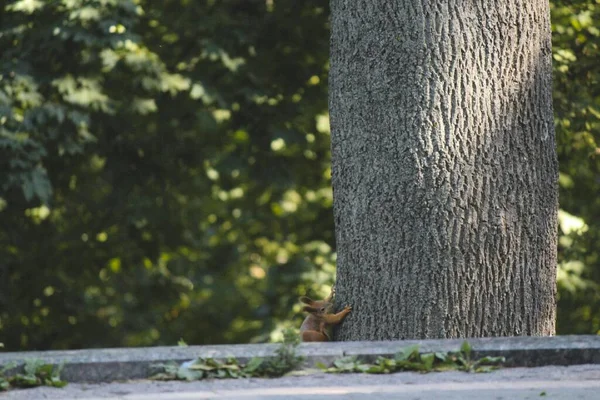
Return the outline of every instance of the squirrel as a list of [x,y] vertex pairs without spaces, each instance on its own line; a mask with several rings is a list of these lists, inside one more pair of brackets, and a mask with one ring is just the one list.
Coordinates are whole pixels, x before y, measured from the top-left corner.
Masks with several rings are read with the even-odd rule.
[[345,306],[344,309],[336,314],[333,313],[334,306],[332,300],[335,294],[335,288],[332,288],[330,295],[325,299],[321,301],[315,301],[305,296],[300,297],[300,301],[305,304],[303,311],[310,313],[303,322],[300,328],[301,338],[303,342],[323,342],[331,340],[331,327],[340,323],[348,313],[352,310],[352,306]]

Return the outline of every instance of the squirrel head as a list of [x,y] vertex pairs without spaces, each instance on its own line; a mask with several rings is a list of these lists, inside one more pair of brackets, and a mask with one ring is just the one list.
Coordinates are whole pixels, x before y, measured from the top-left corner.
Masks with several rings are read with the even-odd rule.
[[331,314],[333,312],[334,304],[326,300],[319,301],[315,301],[305,296],[301,296],[300,301],[305,304],[302,310],[311,314],[318,316],[327,314]]

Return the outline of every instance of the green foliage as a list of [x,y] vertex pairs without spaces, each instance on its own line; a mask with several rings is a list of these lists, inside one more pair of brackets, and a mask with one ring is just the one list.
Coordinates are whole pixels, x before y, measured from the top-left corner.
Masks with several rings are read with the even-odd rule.
[[12,349],[49,349],[170,344],[183,337],[191,344],[267,341],[280,322],[293,320],[295,299],[308,291],[323,291],[333,282],[334,264],[326,90],[328,37],[327,6],[322,1],[284,2],[272,8],[263,2],[115,1],[82,1],[12,2],[2,14],[0,28],[0,53],[0,99],[3,117],[0,126],[0,258],[0,329],[5,344]]
[[298,332],[290,329],[284,332],[284,338],[283,342],[276,351],[276,356],[271,358],[263,359],[252,359],[246,367],[246,371],[254,376],[271,377],[276,377],[281,376],[299,367],[304,358],[296,354],[296,348],[299,344],[299,337]]
[[[335,267],[327,96],[329,13],[327,2],[308,0],[300,2],[97,0],[43,1],[17,0],[0,3],[0,179],[0,337],[10,350],[52,349],[173,344],[183,336],[191,344],[269,341],[282,328],[301,324],[295,298],[308,292],[324,294],[333,282]],[[600,107],[598,58],[600,6],[596,0],[552,1],[555,112],[560,162],[561,213],[558,329],[560,333],[600,332],[600,199],[600,150]]]
[[492,357],[488,356],[477,359],[472,359],[472,350],[470,344],[465,341],[458,352],[440,353],[420,353],[418,344],[400,350],[393,358],[379,357],[372,363],[366,363],[353,356],[344,357],[334,361],[333,366],[328,367],[322,363],[318,365],[323,371],[331,373],[369,373],[373,374],[392,373],[402,371],[412,371],[425,372],[456,370],[468,372],[489,372],[498,368],[505,361],[504,357]]
[[151,379],[160,380],[185,380],[190,381],[194,380],[207,379],[240,378],[252,376],[247,371],[245,366],[239,364],[235,358],[231,358],[223,361],[217,360],[210,358],[205,359],[199,358],[190,363],[185,363],[180,366],[170,364],[156,366],[164,371],[155,375]]
[[50,386],[60,388],[66,386],[68,383],[60,379],[60,373],[63,366],[54,366],[50,364],[45,364],[40,360],[27,360],[23,366],[23,372],[10,375],[7,375],[6,372],[15,368],[15,365],[6,366],[0,370],[0,391],[18,388],[27,388],[39,386]]
[[266,358],[256,357],[251,359],[245,365],[234,358],[229,358],[225,360],[217,360],[210,358],[200,358],[179,365],[173,364],[161,364],[156,367],[162,371],[152,377],[157,380],[188,380],[237,378],[260,377],[278,377],[290,372],[299,367],[303,358],[297,355],[296,351],[299,341],[297,332],[286,331],[284,341],[277,349],[274,357]]
[[600,4],[596,1],[551,1],[553,37],[554,97],[555,122],[560,166],[560,199],[563,212],[559,217],[560,224],[559,243],[559,300],[557,329],[559,333],[600,333],[600,250],[597,245],[600,241],[600,199],[597,195],[600,191],[600,94],[598,90],[600,79],[600,70],[597,65],[597,60],[600,55],[600,33],[596,21],[600,20]]
[[[378,357],[374,363],[366,363],[353,356],[344,357],[334,361],[332,366],[328,367],[321,363],[316,364],[322,371],[330,373],[368,373],[377,374],[407,371],[429,372],[455,370],[469,372],[489,372],[500,367],[505,361],[504,357],[493,357],[487,356],[473,360],[471,347],[468,342],[464,342],[458,352],[441,353],[420,353],[418,344],[400,350],[393,358]],[[225,360],[206,359],[200,358],[180,365],[170,364],[156,365],[161,371],[152,378],[159,380],[188,380],[263,377],[277,377],[282,376],[298,368],[303,359],[295,354],[298,341],[296,333],[292,342],[285,342],[278,348],[276,356],[271,358],[254,358],[244,365],[234,358],[229,358]]]

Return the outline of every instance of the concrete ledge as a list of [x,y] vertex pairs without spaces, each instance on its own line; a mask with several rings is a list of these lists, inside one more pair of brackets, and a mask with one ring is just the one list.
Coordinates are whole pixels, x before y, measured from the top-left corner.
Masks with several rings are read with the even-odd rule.
[[[52,364],[65,364],[61,376],[69,382],[104,382],[146,378],[151,374],[153,365],[168,362],[181,363],[198,357],[219,359],[233,357],[243,362],[253,357],[265,357],[274,356],[279,344],[251,344],[247,345],[228,345],[173,347],[127,348],[32,352],[12,352],[0,353],[0,367],[14,362],[20,364],[29,359],[40,359]],[[485,355],[506,357],[506,367],[524,366],[529,367],[554,365],[600,364],[600,336],[584,336],[480,338],[467,340],[472,345],[474,357],[480,357]],[[306,358],[304,363],[306,367],[313,367],[316,362],[330,363],[341,356],[354,355],[367,360],[372,360],[379,356],[391,356],[402,348],[416,344],[420,346],[421,352],[440,352],[457,351],[465,339],[451,339],[449,340],[414,340],[377,342],[371,341],[355,342],[307,343],[298,346],[298,353]]]

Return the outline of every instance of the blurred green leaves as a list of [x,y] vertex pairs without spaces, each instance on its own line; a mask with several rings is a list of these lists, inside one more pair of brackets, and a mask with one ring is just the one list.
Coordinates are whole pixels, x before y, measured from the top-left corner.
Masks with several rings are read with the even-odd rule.
[[600,4],[595,0],[583,1],[551,1],[553,38],[554,92],[554,107],[560,169],[560,200],[561,206],[559,240],[559,266],[558,273],[559,295],[558,320],[557,328],[559,333],[600,333],[600,256],[598,245],[600,241],[600,169],[600,91],[600,70],[596,61],[600,53],[600,32],[595,21],[600,20]]
[[[174,344],[182,337],[191,344],[266,340],[293,319],[297,295],[331,286],[334,270],[333,227],[328,169],[329,141],[316,120],[327,111],[326,83],[328,48],[327,8],[319,1],[271,5],[260,2],[230,2],[68,0],[48,2],[11,2],[0,16],[0,59],[0,269],[0,330],[7,349],[64,348]],[[285,141],[284,148],[276,149],[270,144]]]

